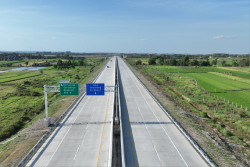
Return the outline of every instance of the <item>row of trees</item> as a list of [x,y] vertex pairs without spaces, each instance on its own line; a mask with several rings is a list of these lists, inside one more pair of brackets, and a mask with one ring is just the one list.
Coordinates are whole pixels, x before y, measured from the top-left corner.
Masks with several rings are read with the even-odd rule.
[[[160,65],[179,66],[206,66],[217,65],[218,63],[218,58],[214,59],[211,61],[210,62],[209,58],[203,59],[192,59],[188,56],[185,56],[179,59],[171,57],[171,58],[164,56],[151,56],[148,61],[148,64],[151,65]],[[228,62],[224,58],[221,62],[222,66],[226,67],[227,66],[241,67],[250,66],[250,58],[245,58],[241,59],[233,59]],[[135,64],[137,65],[141,65],[143,64],[141,60],[137,60]]]
[[58,60],[56,65],[54,65],[54,68],[62,69],[63,68],[75,68],[75,66],[86,66],[87,64],[87,62],[85,58],[83,58],[77,61],[69,59],[67,61],[63,61],[60,59]]
[[[33,63],[32,66],[35,67],[47,67],[52,66],[50,62],[47,61],[43,63]],[[25,62],[26,66],[28,65],[28,62]]]
[[[153,57],[149,58],[148,63],[150,65],[157,65],[155,64],[161,65],[178,66],[211,66],[210,61],[209,63],[209,59],[204,59],[206,60],[202,59],[198,60],[196,59],[190,60],[189,56],[185,56],[180,59],[170,58],[169,59],[165,57],[161,56],[159,57]],[[139,65],[137,61],[136,63],[138,65]]]
[[[232,66],[237,67],[239,66],[242,67],[250,66],[250,58],[246,59],[244,59],[238,60],[236,59],[232,60]],[[224,62],[222,62],[222,66],[224,63],[226,67],[227,64]]]

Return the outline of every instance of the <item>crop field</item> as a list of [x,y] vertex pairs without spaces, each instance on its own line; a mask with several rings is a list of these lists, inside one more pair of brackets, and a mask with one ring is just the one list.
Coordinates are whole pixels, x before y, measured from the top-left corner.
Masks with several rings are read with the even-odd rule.
[[243,68],[243,70],[240,68],[235,68],[231,71],[230,68],[223,69],[214,67],[198,67],[200,68],[192,67],[183,67],[163,66],[152,66],[152,68],[164,72],[177,73],[183,76],[189,77],[196,80],[199,86],[203,88],[208,92],[213,94],[224,100],[224,99],[228,102],[236,104],[239,106],[243,105],[243,108],[246,108],[250,109],[250,73],[244,71],[250,70],[250,68]]
[[[41,70],[37,71],[12,71],[0,73],[0,141],[1,141],[11,136],[27,125],[37,116],[43,114],[44,106],[43,86],[46,84],[49,85],[59,85],[59,80],[70,80],[71,83],[76,83],[83,84],[88,78],[91,73],[93,66],[95,66],[95,70],[100,68],[104,64],[104,59],[98,58],[87,58],[89,65],[85,66],[76,66],[73,70],[72,68],[60,70],[53,67],[47,67]],[[48,100],[51,104],[56,101],[62,99],[58,93],[48,93]],[[51,113],[55,111],[51,111]]]
[[228,76],[224,74],[218,73],[214,72],[216,73],[208,73],[202,74],[198,73],[190,73],[185,75],[197,80],[198,84],[207,91],[210,92],[219,97],[225,99],[225,100],[238,105],[239,106],[243,105],[243,108],[250,108],[250,80],[248,79],[244,79],[236,77]]
[[41,75],[42,74],[38,71],[33,71],[29,72],[25,71],[11,71],[7,73],[2,73],[4,74],[0,75],[0,83],[2,83],[18,80],[28,78]]
[[162,87],[166,92],[170,93],[173,98],[186,110],[202,118],[204,118],[209,125],[215,128],[225,137],[231,142],[249,147],[250,135],[250,78],[249,67],[194,67],[189,66],[185,67],[177,66],[141,65],[135,65],[135,62],[139,59],[127,58],[128,62],[154,81],[158,85]]

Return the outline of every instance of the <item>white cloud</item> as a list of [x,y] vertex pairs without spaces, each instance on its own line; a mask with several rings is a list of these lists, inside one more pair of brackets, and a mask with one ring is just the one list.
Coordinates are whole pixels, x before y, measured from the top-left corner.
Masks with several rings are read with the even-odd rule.
[[222,39],[226,37],[223,35],[216,35],[218,36],[214,36],[213,39]]
[[140,41],[145,41],[146,39],[145,38],[141,38]]

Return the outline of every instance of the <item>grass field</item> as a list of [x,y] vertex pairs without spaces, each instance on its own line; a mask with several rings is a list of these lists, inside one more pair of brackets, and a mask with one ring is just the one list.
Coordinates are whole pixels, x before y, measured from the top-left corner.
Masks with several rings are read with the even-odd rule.
[[203,87],[207,91],[223,99],[225,98],[226,101],[230,100],[230,103],[234,102],[234,104],[238,103],[238,106],[243,105],[244,108],[250,108],[250,73],[244,72],[250,68],[243,68],[243,70],[240,68],[235,68],[231,71],[230,68],[223,69],[214,67],[202,67],[198,68],[194,67],[183,67],[163,66],[152,66],[151,68],[162,71],[162,72],[177,73],[183,76],[186,76],[196,80],[199,86]]
[[18,80],[28,78],[41,75],[42,74],[38,71],[29,71],[31,72],[23,71],[10,71],[6,73],[4,73],[1,75],[0,76],[0,83],[2,83]]
[[[44,106],[43,85],[59,85],[59,80],[70,80],[71,83],[77,83],[81,84],[85,82],[91,72],[91,67],[96,66],[95,68],[99,68],[104,63],[103,59],[99,58],[88,58],[88,62],[92,66],[78,66],[74,69],[60,70],[50,67],[37,71],[13,71],[2,73],[0,73],[0,141],[4,140],[17,132],[28,124],[34,118],[38,115],[44,110]],[[48,100],[51,104],[57,100],[63,98],[57,93],[48,93]]]
[[[205,118],[207,123],[218,130],[222,135],[232,142],[249,147],[250,135],[250,81],[250,68],[248,67],[241,68],[231,67],[187,67],[144,65],[134,66],[136,60],[138,59],[128,58],[127,61],[153,80],[157,84],[166,90],[180,104],[187,110],[195,114],[200,117]],[[240,108],[242,104],[243,109]],[[245,111],[246,106],[248,110]]]

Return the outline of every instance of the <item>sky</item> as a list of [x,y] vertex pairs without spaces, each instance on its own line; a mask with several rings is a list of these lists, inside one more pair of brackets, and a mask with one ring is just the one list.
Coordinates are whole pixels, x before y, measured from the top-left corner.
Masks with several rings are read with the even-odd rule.
[[0,51],[60,51],[83,52],[102,52],[135,53],[172,53],[195,54],[225,53],[238,54],[243,54],[250,53],[250,0],[0,0]]

